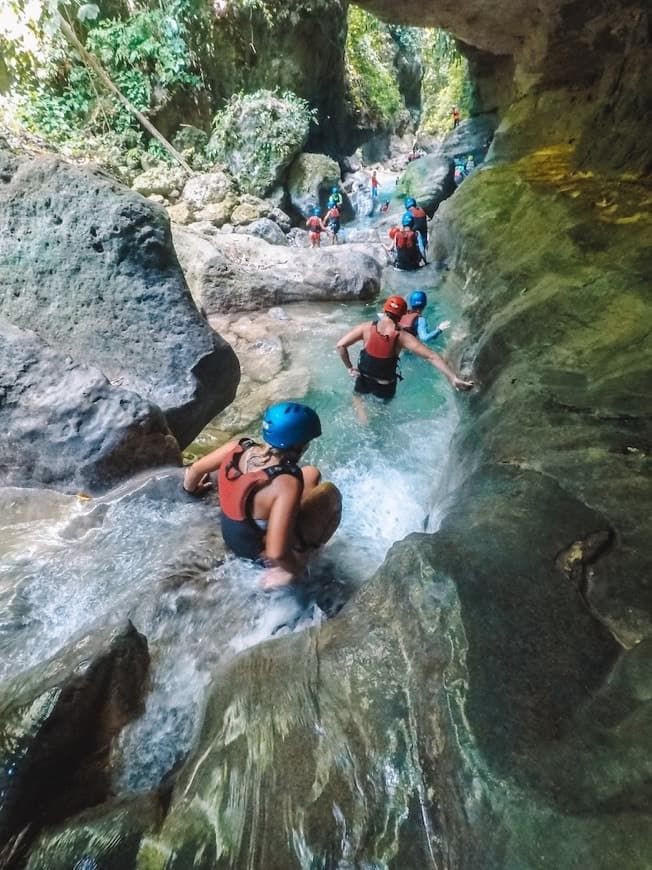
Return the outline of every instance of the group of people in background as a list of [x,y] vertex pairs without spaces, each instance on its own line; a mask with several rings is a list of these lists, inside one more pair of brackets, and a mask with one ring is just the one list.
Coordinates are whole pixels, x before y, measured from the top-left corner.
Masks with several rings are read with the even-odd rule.
[[342,196],[337,187],[333,187],[328,201],[326,214],[321,219],[321,211],[319,207],[314,207],[311,216],[307,219],[306,224],[309,234],[310,248],[316,248],[320,247],[321,241],[321,234],[326,231],[330,236],[332,246],[337,243],[339,234],[341,227],[341,216]]

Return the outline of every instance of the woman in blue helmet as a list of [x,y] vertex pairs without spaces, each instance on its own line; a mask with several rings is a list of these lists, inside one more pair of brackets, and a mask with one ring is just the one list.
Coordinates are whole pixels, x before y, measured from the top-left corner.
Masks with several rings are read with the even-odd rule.
[[211,486],[209,473],[218,471],[218,491],[221,509],[221,530],[225,543],[237,556],[259,562],[267,568],[262,584],[265,589],[289,584],[303,569],[311,552],[326,543],[338,527],[341,514],[341,493],[332,483],[322,483],[320,471],[313,465],[299,467],[298,462],[311,440],[321,435],[321,423],[315,411],[304,404],[285,402],[267,408],[263,418],[263,443],[259,444],[249,438],[231,441],[187,467],[184,478],[184,489],[191,494],[200,494]]
[[409,298],[409,310],[401,319],[399,324],[402,330],[406,331],[417,337],[423,343],[433,340],[443,333],[450,325],[450,321],[442,321],[433,331],[429,331],[426,319],[422,314],[427,304],[427,297],[425,292],[421,290],[417,290],[412,293]]

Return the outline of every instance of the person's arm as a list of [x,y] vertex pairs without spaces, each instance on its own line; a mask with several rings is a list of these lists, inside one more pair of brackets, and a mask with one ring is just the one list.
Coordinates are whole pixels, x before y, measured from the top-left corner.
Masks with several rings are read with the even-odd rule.
[[425,359],[445,376],[456,390],[460,390],[464,391],[469,390],[473,387],[473,382],[461,379],[447,364],[439,354],[423,345],[416,337],[404,331],[401,331],[398,340],[400,345],[414,354]]
[[210,487],[211,484],[208,478],[209,473],[218,469],[226,457],[238,444],[237,440],[232,440],[203,457],[187,467],[184,474],[183,487],[185,491],[191,494],[200,494]]
[[425,317],[419,317],[417,321],[417,335],[419,340],[424,343],[433,340],[443,333],[450,325],[450,321],[443,321],[432,331],[428,332],[427,323]]
[[282,475],[275,479],[273,486],[277,490],[268,519],[265,537],[265,547],[262,557],[268,563],[262,582],[263,588],[269,589],[290,584],[300,570],[300,566],[293,554],[292,545],[294,538],[294,531],[301,500],[301,487],[299,481],[288,475]]
[[356,376],[360,373],[357,368],[353,367],[349,356],[348,347],[357,342],[363,340],[363,333],[365,324],[360,324],[352,329],[337,342],[336,349],[340,358],[349,372],[350,376]]

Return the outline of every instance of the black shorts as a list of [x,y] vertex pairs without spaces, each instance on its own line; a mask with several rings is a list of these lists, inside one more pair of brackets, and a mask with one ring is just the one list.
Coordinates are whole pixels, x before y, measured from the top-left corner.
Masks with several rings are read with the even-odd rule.
[[360,374],[356,379],[354,387],[354,392],[361,394],[371,394],[381,399],[389,400],[395,396],[397,381],[385,384],[379,382],[372,378]]

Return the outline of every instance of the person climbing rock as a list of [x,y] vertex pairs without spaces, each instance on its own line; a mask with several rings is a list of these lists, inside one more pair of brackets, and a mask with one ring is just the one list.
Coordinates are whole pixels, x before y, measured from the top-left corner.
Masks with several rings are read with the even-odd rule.
[[466,159],[464,166],[466,176],[471,173],[475,167],[475,161],[473,155],[470,153]]
[[423,245],[422,249],[424,253],[424,261],[425,259],[425,251],[427,247],[428,235],[428,218],[424,209],[419,206],[413,197],[408,197],[405,201],[406,212],[409,212],[413,218],[413,229],[421,235]]
[[[370,394],[387,401],[394,397],[400,375],[398,371],[398,361],[401,350],[409,350],[414,354],[425,359],[445,376],[456,390],[471,390],[473,382],[462,379],[452,370],[438,353],[429,349],[414,336],[400,327],[400,321],[407,311],[407,304],[401,296],[389,296],[383,307],[383,313],[379,320],[359,324],[337,341],[336,349],[349,374],[356,379],[354,387],[354,400],[358,414],[362,422],[367,422],[364,410],[355,394]],[[350,359],[348,348],[359,341],[363,343],[357,366],[353,366]]]
[[411,271],[419,268],[421,261],[425,262],[424,252],[420,249],[420,238],[413,228],[414,218],[407,212],[402,215],[401,227],[392,227],[389,232],[391,243],[389,251],[393,258],[395,268]]
[[377,176],[377,171],[373,169],[371,177],[371,190],[372,198],[377,198],[379,189],[379,182]]
[[442,321],[434,330],[429,331],[426,319],[423,314],[423,312],[427,304],[427,296],[425,292],[421,290],[417,290],[412,293],[409,298],[409,308],[406,314],[402,316],[399,325],[402,330],[415,336],[424,344],[435,339],[450,327],[450,321],[446,320]]
[[331,235],[331,244],[338,244],[338,236],[341,226],[341,214],[340,210],[333,199],[329,199],[328,204],[328,209],[323,222],[325,226]]
[[342,205],[343,200],[341,194],[339,191],[338,187],[333,187],[331,191],[330,199],[334,201],[335,204],[339,209]]
[[454,105],[451,107],[451,111],[453,120],[453,130],[459,125],[460,121],[460,113],[458,107]]
[[218,471],[218,489],[221,511],[221,530],[225,544],[239,557],[259,563],[266,568],[261,585],[266,589],[288,585],[303,571],[310,555],[331,538],[341,519],[341,493],[332,483],[322,482],[319,470],[310,464],[299,468],[298,462],[311,441],[323,433],[319,416],[312,408],[298,403],[284,402],[268,407],[263,418],[263,445],[248,438],[232,440],[198,460],[186,469],[183,485],[186,492],[198,496],[212,486],[209,477],[210,472]]
[[320,217],[320,209],[316,207],[312,209],[312,215],[307,219],[306,224],[309,233],[310,247],[313,248],[319,248],[321,240],[321,233],[325,231],[326,227]]

